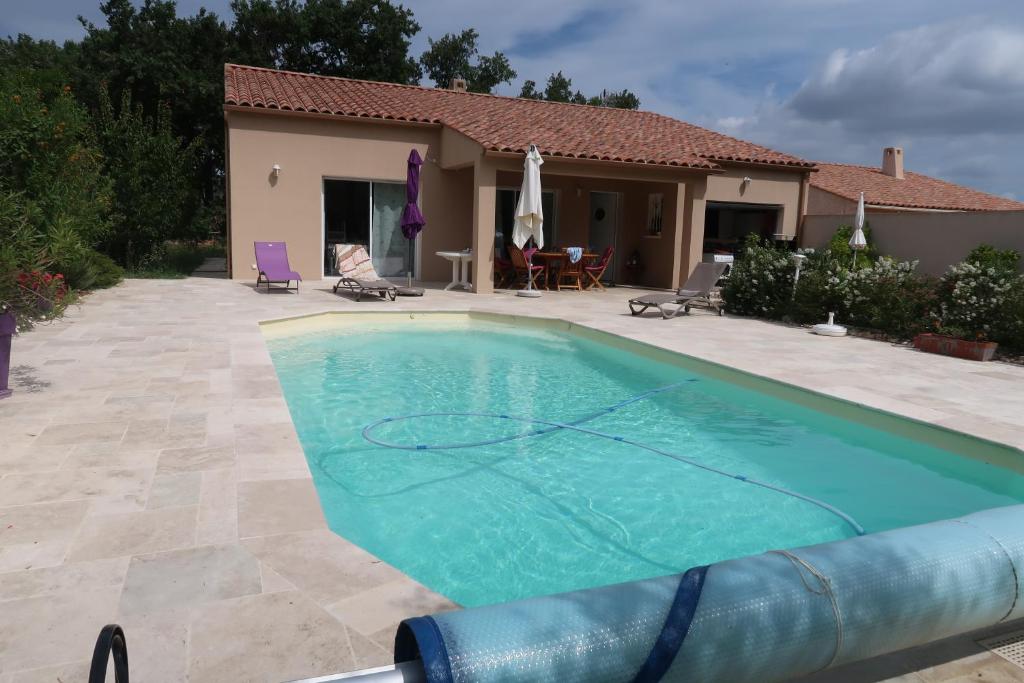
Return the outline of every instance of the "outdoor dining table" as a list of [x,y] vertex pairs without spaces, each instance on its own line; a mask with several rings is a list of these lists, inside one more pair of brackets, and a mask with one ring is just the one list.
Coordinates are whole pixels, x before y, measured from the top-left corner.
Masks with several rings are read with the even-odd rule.
[[[538,251],[533,254],[534,262],[543,261],[546,267],[544,274],[544,288],[549,290],[549,278],[552,272],[552,266],[568,259],[568,255],[564,251],[552,252],[546,252]],[[600,254],[585,252],[581,257],[583,261],[589,262],[600,258]]]
[[468,279],[469,268],[473,255],[471,251],[439,251],[435,254],[452,262],[452,281],[444,287],[445,292],[456,287],[461,287],[467,290],[471,290],[472,286]]

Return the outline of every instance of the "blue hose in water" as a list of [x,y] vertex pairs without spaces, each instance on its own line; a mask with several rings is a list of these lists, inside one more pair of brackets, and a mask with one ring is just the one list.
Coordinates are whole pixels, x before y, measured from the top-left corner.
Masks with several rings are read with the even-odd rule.
[[[458,449],[498,444],[519,439],[541,435],[564,429],[623,443],[723,476],[790,496],[810,503],[842,519],[860,536],[866,533],[863,527],[848,514],[825,502],[810,496],[739,474],[730,473],[692,459],[623,437],[585,428],[580,425],[644,399],[682,386],[685,382],[680,382],[644,392],[613,405],[570,422],[559,422],[494,413],[472,412],[435,412],[383,418],[364,427],[362,437],[369,442],[387,448],[413,451]],[[543,426],[542,428],[515,435],[486,440],[439,445],[431,444],[404,445],[383,441],[372,436],[373,431],[385,424],[427,417],[482,417],[503,420],[508,420]],[[695,378],[686,382],[696,382]]]

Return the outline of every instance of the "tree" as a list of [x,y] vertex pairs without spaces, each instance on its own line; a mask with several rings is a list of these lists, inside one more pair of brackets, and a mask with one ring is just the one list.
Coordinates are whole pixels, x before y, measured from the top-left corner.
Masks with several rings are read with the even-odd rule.
[[536,91],[536,81],[528,80],[524,82],[520,96],[532,99],[541,99],[549,101],[628,109],[638,109],[640,105],[639,97],[625,89],[619,92],[614,91],[610,92],[604,91],[599,95],[588,98],[579,90],[573,91],[571,79],[564,75],[561,70],[550,75],[543,93]]
[[639,109],[640,103],[639,97],[625,88],[621,91],[603,92],[599,99],[599,106],[633,110]]
[[200,159],[202,139],[196,138],[187,143],[172,132],[170,106],[160,104],[153,116],[146,115],[142,104],[133,103],[129,90],[122,91],[120,110],[116,112],[107,90],[103,87],[98,94],[100,104],[96,124],[98,141],[105,157],[105,170],[113,182],[112,229],[104,241],[104,251],[128,269],[142,267],[167,240],[193,240],[203,230],[195,221],[200,205],[196,173]]
[[536,82],[532,80],[525,80],[522,86],[519,96],[521,98],[539,100],[544,100],[544,94],[536,90]]
[[491,56],[479,56],[477,42],[479,35],[475,29],[469,28],[458,34],[446,34],[438,40],[428,39],[429,48],[421,57],[420,62],[428,77],[434,81],[436,87],[448,88],[453,78],[462,77],[467,81],[468,90],[472,92],[489,93],[500,83],[510,83],[518,76],[503,53],[497,51]]
[[325,75],[414,84],[420,77],[419,65],[408,53],[412,38],[420,29],[410,10],[392,4],[387,0],[309,0],[302,5],[296,0],[232,0],[231,7],[236,19],[231,31],[234,44],[232,59],[246,64]]
[[223,65],[229,54],[230,34],[227,27],[216,15],[201,9],[193,17],[178,17],[174,0],[144,0],[139,9],[129,0],[108,0],[100,6],[106,20],[106,26],[99,26],[79,18],[88,33],[81,43],[76,90],[93,112],[101,108],[100,93],[106,90],[114,101],[120,101],[125,94],[150,117],[156,117],[166,107],[170,107],[172,132],[189,142],[200,139],[204,141],[199,171],[204,202],[217,208],[223,205]]
[[20,34],[15,38],[0,39],[0,73],[17,76],[18,81],[28,83],[44,92],[56,92],[72,81],[72,75],[77,66],[78,44],[68,41],[62,47],[49,40],[36,40],[25,34]]

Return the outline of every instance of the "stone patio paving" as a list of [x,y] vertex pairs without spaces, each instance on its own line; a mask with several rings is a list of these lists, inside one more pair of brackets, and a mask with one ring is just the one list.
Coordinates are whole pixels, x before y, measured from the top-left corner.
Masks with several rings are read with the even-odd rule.
[[[143,681],[280,681],[388,663],[394,627],[403,618],[451,607],[451,603],[328,530],[257,321],[331,310],[481,310],[558,317],[1024,449],[1024,367],[948,359],[864,339],[824,339],[781,325],[698,313],[670,321],[630,318],[623,302],[636,291],[546,293],[539,301],[503,293],[483,296],[429,289],[424,298],[357,302],[330,294],[329,282],[307,283],[300,294],[256,291],[247,283],[192,277],[177,281],[133,281],[90,296],[64,319],[17,338],[13,346],[15,396],[0,403],[0,683],[85,680],[94,638],[103,624],[116,621],[126,628],[133,679]],[[879,680],[901,674],[904,681],[1023,680],[1024,671],[962,639],[941,646],[907,652],[819,677],[813,680]]]

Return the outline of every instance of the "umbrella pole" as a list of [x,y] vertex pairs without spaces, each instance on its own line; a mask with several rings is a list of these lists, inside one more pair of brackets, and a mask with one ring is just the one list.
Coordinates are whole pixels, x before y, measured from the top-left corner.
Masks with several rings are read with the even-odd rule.
[[527,260],[528,267],[527,270],[527,288],[524,290],[519,290],[516,296],[535,298],[542,296],[540,292],[532,289],[532,259],[533,253],[531,250],[530,256]]

